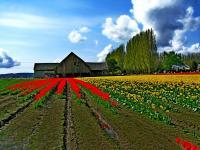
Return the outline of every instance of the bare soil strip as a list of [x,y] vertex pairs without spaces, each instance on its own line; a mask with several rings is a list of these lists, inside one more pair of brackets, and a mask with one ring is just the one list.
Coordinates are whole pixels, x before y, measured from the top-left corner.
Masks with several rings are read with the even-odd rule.
[[78,143],[76,133],[74,127],[74,125],[72,113],[72,108],[71,103],[72,99],[71,98],[69,86],[67,86],[67,99],[66,104],[67,104],[65,108],[66,109],[65,120],[64,133],[65,133],[64,138],[65,142],[64,140],[64,149],[74,150],[78,149]]
[[34,105],[35,104],[31,104],[24,112],[20,114],[12,121],[0,131],[0,149],[26,149],[28,144],[29,144],[29,140],[33,134],[37,131],[38,126],[42,120],[43,118],[43,109],[41,109],[35,110]]
[[102,129],[103,130],[106,132],[109,137],[115,139],[113,140],[118,140],[118,134],[114,131],[112,127],[104,118],[97,110],[93,108],[89,102],[88,102],[86,97],[84,92],[83,94],[82,92],[82,96],[85,101],[84,101],[86,106],[89,108],[92,114],[97,120],[99,125]]
[[[17,95],[9,95],[7,96],[3,96],[3,97],[0,101],[0,123],[3,120],[5,120],[11,116],[16,115],[14,114],[19,113],[18,111],[20,110],[20,113],[22,109],[20,108],[27,107],[24,105],[27,105],[31,100],[27,102],[20,103]],[[1,124],[0,126],[1,128]]]
[[54,96],[52,96],[47,102],[43,109],[43,118],[41,122],[38,126],[36,131],[35,132],[29,140],[29,144],[27,148],[30,149],[44,150],[45,149],[62,149],[63,143],[63,136],[64,136],[63,132],[64,116],[64,112],[65,100],[58,99]]
[[67,107],[68,105],[67,100],[66,98],[64,109],[65,107],[64,112],[64,117],[63,130],[63,135],[64,133],[63,138],[63,150],[67,150],[67,116],[68,118],[67,114],[68,112]]
[[171,113],[168,115],[172,118],[172,122],[177,129],[181,130],[186,133],[192,135],[198,139],[199,139],[198,145],[199,143],[200,145],[200,123],[199,125],[200,119],[200,114],[193,112],[186,111],[186,112],[175,113]]
[[4,113],[5,114],[2,118],[4,117],[6,119],[1,120],[0,123],[0,129],[7,124],[13,119],[16,117],[17,117],[18,114],[23,112],[23,110],[24,112],[26,108],[28,108],[33,101],[30,101],[26,103],[25,104],[18,108],[19,107],[14,107],[13,111],[12,109],[10,109],[11,111],[12,112],[7,114],[7,115]]
[[19,150],[28,149],[36,149],[40,150],[49,149],[62,149],[63,143],[63,136],[64,136],[63,132],[64,114],[64,110],[65,100],[61,100],[56,98],[57,97],[52,96],[42,108],[35,109],[33,104],[32,104],[22,113],[21,113],[15,118],[6,126],[0,131],[0,149],[21,149]]
[[79,105],[76,101],[72,100],[71,102],[72,108],[72,118],[76,135],[78,145],[78,149],[81,150],[92,150],[96,149],[101,150],[115,150],[119,149],[118,144],[106,134],[106,132],[100,128],[98,120],[95,117],[92,113],[90,109],[84,104]]
[[15,97],[11,95],[7,95],[5,96],[1,96],[0,99],[0,105],[6,102],[7,101],[8,101],[13,98]]
[[117,132],[119,136],[120,148],[123,149],[143,149],[154,150],[167,149],[165,150],[172,149],[179,149],[179,146],[176,144],[175,139],[177,137],[181,137],[186,140],[190,141],[194,143],[198,143],[198,140],[192,136],[187,134],[184,134],[181,130],[177,130],[177,128],[173,128],[172,126],[166,125],[160,122],[148,119],[142,115],[132,111],[125,108],[121,108],[115,113],[112,112],[108,109],[97,103],[97,101],[90,96],[86,94],[86,98],[94,108],[104,116],[106,120],[108,120],[111,125],[116,132]]
[[9,99],[3,102],[0,106],[0,110],[4,109],[4,108],[8,107],[13,104],[17,102],[14,100],[13,101],[14,97],[13,99]]

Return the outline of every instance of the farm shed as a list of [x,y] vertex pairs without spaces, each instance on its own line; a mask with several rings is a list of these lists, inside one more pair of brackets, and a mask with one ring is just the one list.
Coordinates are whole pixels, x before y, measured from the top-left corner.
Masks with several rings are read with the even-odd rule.
[[172,70],[179,71],[189,71],[190,69],[191,68],[187,65],[172,65]]
[[200,64],[198,64],[197,69],[200,73]]
[[42,78],[46,76],[54,76],[58,75],[61,77],[68,77],[87,76],[92,76],[107,75],[108,71],[108,67],[106,63],[105,62],[101,63],[93,62],[86,62],[72,52],[59,63],[36,63],[34,67],[34,76],[37,78]]
[[59,63],[35,63],[34,68],[34,77],[38,78],[42,78],[46,76],[44,75],[48,75],[48,76],[56,74],[55,73],[55,69],[58,64]]

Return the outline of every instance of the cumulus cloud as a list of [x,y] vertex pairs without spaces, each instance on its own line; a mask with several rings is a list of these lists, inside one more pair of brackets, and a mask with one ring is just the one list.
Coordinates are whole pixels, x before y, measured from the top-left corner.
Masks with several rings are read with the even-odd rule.
[[82,33],[86,33],[91,31],[90,30],[88,27],[83,27],[78,30],[73,30],[69,33],[68,38],[70,42],[75,43],[83,42],[83,41],[87,40],[87,37],[82,35]]
[[186,11],[186,14],[184,18],[179,20],[184,26],[184,30],[187,31],[196,31],[200,26],[200,17],[193,17],[194,10],[193,7],[189,6]]
[[19,66],[20,64],[21,63],[15,60],[13,60],[13,58],[8,55],[5,51],[2,51],[4,50],[0,48],[0,68],[11,68],[15,66]]
[[73,30],[73,32],[72,30],[68,36],[69,41],[73,43],[77,43],[87,40],[87,37],[83,36],[79,31],[75,30]]
[[110,53],[112,51],[113,47],[110,43],[109,45],[106,46],[101,52],[97,54],[98,59],[98,63],[99,62],[105,61],[105,59],[108,53]]
[[185,17],[181,19],[177,20],[183,24],[183,29],[178,29],[174,31],[174,34],[172,40],[169,41],[170,46],[163,47],[158,50],[163,51],[168,51],[172,50],[178,53],[191,53],[200,52],[200,48],[199,43],[192,44],[191,46],[185,46],[187,42],[187,37],[185,35],[187,32],[192,31],[196,31],[200,25],[200,17],[193,17],[194,10],[191,6],[187,8]]
[[178,53],[199,52],[199,43],[195,43],[189,46],[185,46],[187,42],[187,40],[186,33],[196,31],[200,25],[200,17],[193,17],[194,9],[190,6],[188,7],[186,11],[185,10],[184,6],[182,4],[183,0],[151,0],[151,2],[148,1],[150,0],[131,0],[132,2],[133,8],[129,11],[132,13],[133,17],[137,22],[142,24],[143,28],[143,30],[145,30],[149,28],[153,28],[156,34],[158,44],[159,48],[159,51],[169,51],[173,50],[177,52]]
[[90,30],[88,27],[82,27],[82,29],[81,27],[79,31],[82,33],[86,33],[91,31]]
[[168,46],[169,44],[169,40],[171,40],[173,36],[174,30],[178,29],[182,29],[183,27],[182,23],[178,22],[177,20],[182,17],[184,16],[184,10],[180,8],[180,2],[183,0],[151,0],[151,2],[148,1],[150,0],[132,0],[133,7],[134,8],[130,10],[137,21],[143,25],[143,30],[145,30],[149,28],[153,28],[155,31],[157,38],[158,44],[161,46]]
[[112,40],[116,42],[119,42],[130,39],[131,37],[140,32],[139,28],[136,21],[127,15],[122,15],[118,18],[117,19],[115,23],[112,18],[107,18],[103,26],[102,34],[106,36],[107,38]]

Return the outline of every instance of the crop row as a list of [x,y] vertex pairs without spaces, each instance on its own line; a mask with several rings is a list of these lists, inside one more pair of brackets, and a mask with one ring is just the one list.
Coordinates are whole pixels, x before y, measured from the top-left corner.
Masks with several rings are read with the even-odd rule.
[[162,121],[169,124],[171,119],[166,115],[170,112],[178,112],[180,107],[184,107],[195,112],[200,112],[200,89],[195,87],[199,87],[197,83],[189,84],[191,83],[173,82],[175,83],[170,82],[170,83],[149,82],[127,81],[114,80],[96,79],[85,79],[85,81],[90,83],[100,88],[106,92],[109,92],[112,98],[115,99],[122,104],[130,108],[135,111],[146,114],[150,118]]
[[50,95],[55,93],[56,94],[59,96],[65,97],[64,89],[65,89],[67,83],[69,84],[73,92],[76,94],[77,98],[80,98],[81,96],[80,92],[81,88],[82,87],[83,87],[89,90],[94,94],[102,98],[102,100],[106,101],[106,102],[110,103],[110,105],[114,107],[118,105],[117,102],[110,99],[110,95],[107,93],[105,93],[100,90],[96,87],[92,85],[78,79],[70,78],[57,78],[55,79],[44,79],[36,80],[26,81],[16,84],[9,86],[4,91],[0,92],[0,95],[8,95],[6,94],[14,95],[18,94],[18,96],[25,97],[24,99],[26,99],[29,97],[28,95],[34,96],[35,103],[35,106],[36,108],[42,105],[47,97]]

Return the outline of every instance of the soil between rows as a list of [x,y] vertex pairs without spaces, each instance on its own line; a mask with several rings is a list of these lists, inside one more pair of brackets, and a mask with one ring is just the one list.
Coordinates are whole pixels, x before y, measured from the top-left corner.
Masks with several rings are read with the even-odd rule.
[[117,142],[110,138],[109,137],[100,127],[98,123],[98,121],[92,114],[91,110],[83,104],[84,105],[77,104],[77,102],[72,100],[72,111],[75,129],[77,137],[78,145],[78,149],[83,150],[92,150],[96,149],[103,150],[110,150],[119,149],[118,144]]
[[[117,133],[119,137],[118,141],[111,139],[100,127],[96,118],[92,114],[91,110],[84,104],[79,104],[68,97],[67,101],[60,99],[53,95],[46,102],[42,108],[35,109],[32,103],[24,112],[20,114],[7,125],[0,130],[0,149],[21,149],[19,150],[28,149],[36,149],[40,150],[51,149],[63,149],[63,142],[70,143],[69,140],[76,141],[76,146],[67,144],[65,149],[76,149],[85,150],[102,149],[106,150],[129,149],[147,149],[149,150],[172,149],[176,150],[181,148],[175,143],[175,137],[179,137],[197,144],[198,140],[187,134],[185,134],[178,128],[174,128],[156,121],[151,120],[137,113],[122,107],[115,113],[104,107],[98,104],[94,98],[88,95],[84,95],[83,99],[89,103],[91,107],[98,111]],[[69,132],[64,133],[65,112],[68,108],[66,104],[69,100],[71,104],[71,114],[70,121],[72,122],[73,134]],[[199,116],[192,113],[194,117],[192,117],[194,120],[190,119],[192,124],[193,123],[198,126],[196,119],[198,120]],[[68,141],[63,141],[64,134],[70,135],[72,139],[67,138]],[[177,118],[185,120],[190,114],[185,112],[186,118],[180,118],[177,113],[176,119]],[[4,99],[5,103],[10,100]],[[12,97],[8,98],[12,101]],[[67,95],[70,95],[69,90]],[[181,123],[177,123],[178,126]]]
[[[13,118],[13,116],[12,115],[16,113],[18,112],[16,111],[18,111],[30,103],[31,103],[32,100],[31,99],[28,101],[24,102],[20,102],[18,96],[16,95],[9,95],[7,96],[3,96],[3,97],[0,101],[0,121],[2,122],[4,120],[8,120],[6,119],[10,120],[7,118]],[[0,126],[1,128],[1,124]]]
[[125,108],[121,107],[122,108],[115,113],[114,113],[108,109],[103,106],[98,104],[96,100],[92,97],[86,94],[85,98],[92,106],[104,116],[106,120],[108,120],[114,129],[118,134],[119,136],[120,148],[123,149],[127,149],[126,146],[132,147],[129,149],[143,149],[154,150],[167,149],[165,150],[173,149],[175,150],[180,148],[176,142],[175,141],[176,137],[180,137],[191,142],[196,143],[200,142],[190,134],[184,134],[180,128],[176,128],[172,126],[163,124],[163,123],[157,121],[151,120],[140,114]]
[[64,111],[64,107],[65,101],[60,99],[56,99],[53,95],[47,102],[44,107],[37,109],[35,109],[33,104],[30,105],[24,112],[20,114],[7,125],[0,132],[0,149],[36,149],[40,150],[49,149],[62,149],[63,143],[63,133]]

